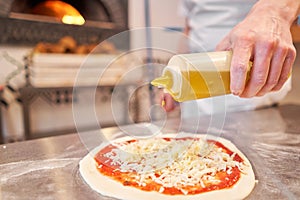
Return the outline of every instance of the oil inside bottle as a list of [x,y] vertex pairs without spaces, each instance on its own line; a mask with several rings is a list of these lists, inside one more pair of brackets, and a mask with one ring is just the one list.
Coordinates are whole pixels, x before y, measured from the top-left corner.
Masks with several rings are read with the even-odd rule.
[[[176,101],[181,102],[185,101],[198,99],[222,95],[230,93],[230,71],[201,71],[203,72],[193,70],[189,71],[181,71],[182,80],[180,84],[175,82],[172,76],[165,74],[161,77],[154,79],[151,84],[160,88],[164,88]],[[176,87],[179,88],[179,91],[172,90],[174,84],[179,84],[181,85]]]

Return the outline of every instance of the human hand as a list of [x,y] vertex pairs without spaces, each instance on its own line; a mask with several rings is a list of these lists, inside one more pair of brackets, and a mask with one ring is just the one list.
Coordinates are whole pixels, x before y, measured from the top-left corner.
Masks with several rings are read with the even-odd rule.
[[[300,3],[292,0],[280,0],[277,2],[268,2],[268,0],[261,0],[255,5],[244,20],[240,23],[221,41],[217,47],[218,51],[227,50],[233,50],[231,65],[231,92],[241,97],[246,97],[261,96],[271,91],[276,91],[280,89],[288,78],[295,60],[296,52],[292,39],[290,29],[294,16],[296,18]],[[253,61],[253,64],[248,82],[246,84],[247,70],[249,61]],[[290,12],[288,15],[286,11]]]
[[177,106],[178,104],[179,103],[175,101],[170,94],[166,93],[162,93],[164,94],[161,97],[160,102],[165,102],[161,104],[163,105],[163,106],[166,111],[166,112],[170,112],[174,110]]

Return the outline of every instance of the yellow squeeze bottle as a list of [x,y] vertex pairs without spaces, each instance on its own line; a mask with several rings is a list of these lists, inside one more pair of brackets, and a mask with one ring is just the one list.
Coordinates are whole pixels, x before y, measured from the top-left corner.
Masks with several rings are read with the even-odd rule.
[[[180,102],[222,95],[231,93],[230,88],[230,69],[232,54],[230,51],[224,51],[220,52],[212,52],[204,53],[186,54],[176,55],[172,57],[163,71],[162,76],[152,81],[151,84],[155,86],[162,87],[177,101]],[[249,64],[248,73],[250,68],[250,62]]]

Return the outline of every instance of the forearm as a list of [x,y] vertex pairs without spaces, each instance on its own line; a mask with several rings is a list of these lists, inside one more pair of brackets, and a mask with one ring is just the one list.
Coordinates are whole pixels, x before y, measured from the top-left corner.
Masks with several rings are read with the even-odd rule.
[[261,0],[257,2],[253,8],[253,10],[257,9],[261,9],[265,11],[263,12],[270,12],[273,16],[274,18],[286,21],[287,22],[288,22],[291,26],[300,13],[300,0]]

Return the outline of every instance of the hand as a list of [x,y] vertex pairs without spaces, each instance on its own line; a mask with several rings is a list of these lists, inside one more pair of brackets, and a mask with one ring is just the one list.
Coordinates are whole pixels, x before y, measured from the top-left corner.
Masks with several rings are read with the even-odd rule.
[[[287,17],[287,13],[282,13],[287,10],[291,12],[290,14],[297,13],[297,9],[293,13],[291,8],[288,9],[281,7],[283,2],[292,4],[294,6],[299,8],[299,2],[295,6],[296,1],[293,2],[289,0],[280,0],[277,2],[268,2],[268,0],[261,0],[254,6],[246,18],[240,23],[221,41],[217,47],[218,51],[227,50],[232,50],[233,52],[231,64],[231,91],[232,93],[241,97],[246,97],[261,96],[271,91],[276,91],[280,89],[288,78],[295,60],[296,52],[292,39],[290,29],[293,19]],[[253,65],[250,74],[250,78],[246,84],[247,70],[249,61],[253,61]]]
[[178,103],[173,99],[171,95],[167,93],[163,93],[163,95],[161,97],[161,102],[164,102],[163,106],[166,111],[166,112],[170,112],[174,110],[177,107]]

